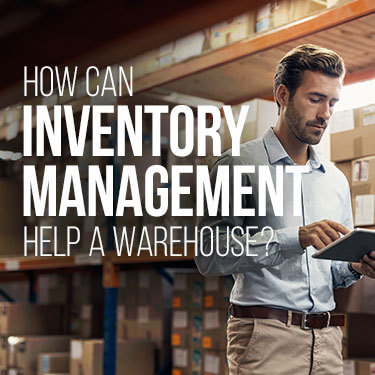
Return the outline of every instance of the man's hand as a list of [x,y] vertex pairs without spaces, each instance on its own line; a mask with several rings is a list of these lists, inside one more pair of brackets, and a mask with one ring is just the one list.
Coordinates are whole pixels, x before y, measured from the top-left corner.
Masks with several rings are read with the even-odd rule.
[[340,233],[346,234],[350,231],[343,225],[330,220],[324,220],[299,228],[299,240],[302,248],[306,248],[309,246],[314,246],[318,250],[323,248],[332,242],[340,238]]
[[375,278],[375,251],[373,251],[368,254],[364,255],[359,263],[351,263],[352,266],[355,271],[372,278]]

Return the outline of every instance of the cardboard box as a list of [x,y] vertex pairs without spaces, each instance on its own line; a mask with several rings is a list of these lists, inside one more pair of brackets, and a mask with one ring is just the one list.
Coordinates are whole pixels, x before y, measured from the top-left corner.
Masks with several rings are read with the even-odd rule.
[[209,349],[226,350],[226,334],[228,314],[227,310],[211,309],[213,310],[203,310],[203,326],[202,347],[205,349]]
[[71,333],[83,338],[88,338],[101,337],[103,334],[103,322],[104,306],[102,305],[85,304],[77,307],[76,314],[71,315],[70,326],[70,333]]
[[334,290],[335,301],[336,303],[336,307],[335,311],[339,312],[348,313],[358,313],[375,314],[375,279],[364,277],[348,288],[339,288]]
[[177,309],[180,308],[185,309],[189,307],[189,299],[190,291],[188,283],[188,274],[186,273],[177,273],[174,275],[173,292],[172,307]]
[[38,375],[44,375],[50,373],[68,373],[69,371],[70,355],[67,351],[67,353],[47,353],[39,354],[38,359]]
[[333,134],[331,134],[331,160],[336,162],[356,159],[374,155],[375,145],[375,126],[370,124],[373,122],[369,120],[365,122],[367,125],[363,127],[363,108],[356,110],[355,118],[357,118],[358,123],[354,129]]
[[343,333],[343,359],[352,358],[369,358],[373,356],[375,352],[375,336],[372,328],[375,324],[375,314],[358,314],[353,313],[345,315],[346,322],[344,327],[342,327]]
[[72,304],[74,306],[80,306],[88,304],[104,304],[104,293],[102,285],[102,280],[101,273],[97,272],[85,272],[75,272],[72,277],[73,278],[72,285],[73,283]]
[[344,375],[373,375],[375,372],[375,359],[346,359],[348,360],[344,360]]
[[117,339],[139,339],[156,340],[160,340],[169,341],[170,335],[170,324],[166,324],[166,320],[170,319],[170,315],[166,314],[166,318],[162,320],[160,319],[151,319],[147,321],[141,322],[135,320],[125,319],[121,321],[117,321]]
[[210,28],[210,48],[213,49],[221,48],[227,45],[245,38],[255,33],[255,18],[254,13],[248,13],[238,16],[220,23]]
[[371,225],[375,224],[375,203],[374,199],[375,189],[375,156],[358,159],[352,161],[352,192],[355,217],[355,225]]
[[197,273],[189,273],[185,276],[177,274],[176,273],[175,278],[177,277],[174,287],[172,304],[173,308],[180,308],[184,309],[197,308],[203,308],[203,291],[204,277]]
[[[247,114],[240,140],[241,144],[246,142],[263,136],[266,131],[278,121],[277,106],[275,102],[261,99],[253,99],[253,100],[246,102],[240,104],[232,107],[232,109],[235,121],[237,122],[240,114],[242,106],[249,106]],[[223,125],[224,129],[222,131],[223,136],[222,143],[222,151],[232,148],[232,140],[227,123],[223,120]]]
[[203,375],[221,375],[228,374],[228,367],[226,357],[226,351],[210,350],[203,350]]
[[46,274],[38,276],[38,289],[37,294],[38,300],[38,304],[54,304],[67,305],[69,298],[69,291],[71,284],[71,274]]
[[190,327],[191,323],[189,311],[187,310],[174,309],[172,312],[172,324],[171,345],[175,347],[188,347],[189,345],[190,331]]
[[172,346],[185,347],[201,347],[202,343],[203,327],[203,314],[202,310],[196,309],[190,310],[173,310],[172,315],[172,327],[171,342]]
[[333,6],[338,0],[334,0],[320,1],[319,2],[312,0],[293,0],[291,4],[291,8],[292,20],[299,20],[309,16],[323,11],[329,7]]
[[256,13],[256,24],[255,28],[257,33],[269,30],[286,24],[290,21],[292,16],[291,1],[289,0],[285,0],[283,1],[272,1],[258,9]]
[[9,358],[8,367],[23,369],[22,370],[23,375],[34,375],[37,373],[38,363],[38,355],[42,353],[53,351],[54,352],[69,352],[69,346],[72,336],[12,336],[8,338]]
[[206,37],[204,31],[199,31],[179,39],[175,43],[173,54],[173,60],[176,62],[180,62],[192,57],[199,55],[202,53],[203,48]]
[[231,290],[233,286],[233,278],[230,274],[229,276],[217,277],[206,277],[204,285],[204,307],[205,309],[209,308],[224,309],[229,307],[229,299]]
[[153,270],[143,270],[138,272],[138,305],[148,305],[153,306],[162,304],[166,308],[171,308],[172,291],[172,287],[170,283],[162,276],[157,272]]
[[172,375],[190,375],[191,373],[190,365],[191,361],[191,356],[189,348],[173,348],[172,351]]
[[63,321],[63,306],[57,305],[43,305],[20,303],[14,303],[2,302],[0,305],[0,335],[5,336],[27,335],[58,334],[63,333],[64,322]]
[[[117,356],[116,363],[116,373],[119,375],[126,373],[133,374],[152,375],[154,372],[154,344],[150,342],[140,341],[117,341],[117,352],[122,354]],[[102,374],[103,362],[103,340],[72,340],[70,353],[71,357],[70,368],[70,375],[98,375]]]

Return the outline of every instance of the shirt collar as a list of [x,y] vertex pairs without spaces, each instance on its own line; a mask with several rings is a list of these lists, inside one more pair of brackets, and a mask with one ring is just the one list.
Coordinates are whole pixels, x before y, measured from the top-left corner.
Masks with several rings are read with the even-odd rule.
[[[266,132],[262,138],[267,152],[270,164],[273,164],[280,160],[284,160],[285,164],[294,165],[294,162],[287,153],[279,140],[275,134],[273,128],[269,128]],[[309,151],[310,157],[308,161],[312,169],[321,169],[321,171],[325,173],[326,170],[314,148],[309,144]]]

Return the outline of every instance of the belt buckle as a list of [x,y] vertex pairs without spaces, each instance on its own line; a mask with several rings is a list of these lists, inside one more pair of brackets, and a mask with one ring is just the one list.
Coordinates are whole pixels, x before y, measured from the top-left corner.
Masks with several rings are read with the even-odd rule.
[[307,323],[307,315],[309,315],[305,312],[302,312],[301,323],[301,329],[306,330],[310,330],[311,328],[306,325]]

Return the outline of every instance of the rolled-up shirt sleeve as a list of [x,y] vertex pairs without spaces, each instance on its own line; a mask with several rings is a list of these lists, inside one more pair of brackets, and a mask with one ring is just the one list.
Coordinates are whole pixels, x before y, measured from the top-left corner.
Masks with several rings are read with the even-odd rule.
[[[233,166],[243,164],[241,160],[229,154],[224,154],[213,166],[210,173],[211,186],[214,188],[219,166],[224,165],[229,166],[229,216],[223,215],[220,205],[216,216],[209,216],[207,207],[205,207],[204,216],[198,218],[198,228],[199,232],[198,249],[195,259],[199,272],[206,276],[216,276],[248,272],[256,268],[277,266],[287,259],[305,253],[299,242],[298,227],[283,228],[274,230],[273,237],[269,242],[270,234],[255,232],[249,233],[244,226],[245,216],[234,216],[233,201]],[[250,194],[243,194],[241,203],[243,208],[252,208]],[[250,175],[243,173],[242,178],[242,186],[251,186]],[[207,227],[212,228],[212,235],[208,235]]]

